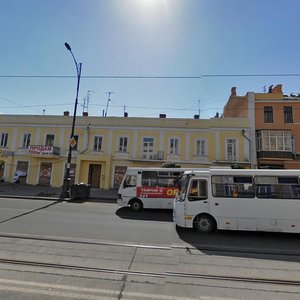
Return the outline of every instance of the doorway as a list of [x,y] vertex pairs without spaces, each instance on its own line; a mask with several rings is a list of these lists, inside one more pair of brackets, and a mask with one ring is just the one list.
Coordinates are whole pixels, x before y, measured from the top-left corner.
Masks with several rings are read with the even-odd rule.
[[42,162],[40,166],[39,178],[39,182],[37,182],[41,185],[50,185],[52,170],[52,163],[50,163]]
[[101,170],[101,165],[99,164],[90,164],[89,167],[88,184],[90,184],[91,188],[100,188]]

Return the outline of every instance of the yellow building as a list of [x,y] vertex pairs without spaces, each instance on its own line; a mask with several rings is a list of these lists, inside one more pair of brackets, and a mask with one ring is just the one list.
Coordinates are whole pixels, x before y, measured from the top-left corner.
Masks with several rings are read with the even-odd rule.
[[[175,162],[183,167],[231,166],[233,164],[243,165],[247,167],[251,166],[249,151],[249,143],[246,137],[249,132],[248,118],[215,118],[203,120],[197,118],[191,119],[167,118],[163,114],[156,118],[110,117],[91,117],[86,114],[82,116],[77,116],[75,128],[75,144],[72,149],[72,157],[70,173],[71,183],[88,183],[94,188],[117,188],[127,167],[158,167],[167,162]],[[72,118],[66,111],[63,116],[25,115],[1,115],[0,122],[0,160],[5,161],[3,176],[5,181],[11,182],[15,172],[19,173],[23,182],[29,184],[49,185],[58,187],[62,186],[70,141]]]

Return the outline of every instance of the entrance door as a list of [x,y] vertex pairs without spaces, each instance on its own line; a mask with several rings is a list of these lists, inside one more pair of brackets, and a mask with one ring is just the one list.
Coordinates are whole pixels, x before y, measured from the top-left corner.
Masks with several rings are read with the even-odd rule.
[[89,167],[89,171],[88,184],[90,184],[91,188],[100,188],[101,170],[101,165],[99,164],[90,164]]
[[40,166],[39,180],[39,184],[42,185],[50,185],[52,169],[52,163],[50,163],[42,162]]

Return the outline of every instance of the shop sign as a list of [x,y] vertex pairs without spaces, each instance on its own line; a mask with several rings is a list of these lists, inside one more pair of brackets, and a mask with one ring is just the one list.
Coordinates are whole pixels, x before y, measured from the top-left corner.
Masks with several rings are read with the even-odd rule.
[[28,155],[38,156],[41,155],[52,155],[53,153],[53,148],[52,146],[34,145],[29,145],[28,150]]

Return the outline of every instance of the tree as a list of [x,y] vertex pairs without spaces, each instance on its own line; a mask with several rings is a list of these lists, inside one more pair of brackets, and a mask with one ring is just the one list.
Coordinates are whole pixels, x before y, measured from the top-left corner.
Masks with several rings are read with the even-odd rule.
[[167,162],[165,163],[164,163],[160,166],[163,168],[180,168],[182,167],[178,164],[174,162]]

